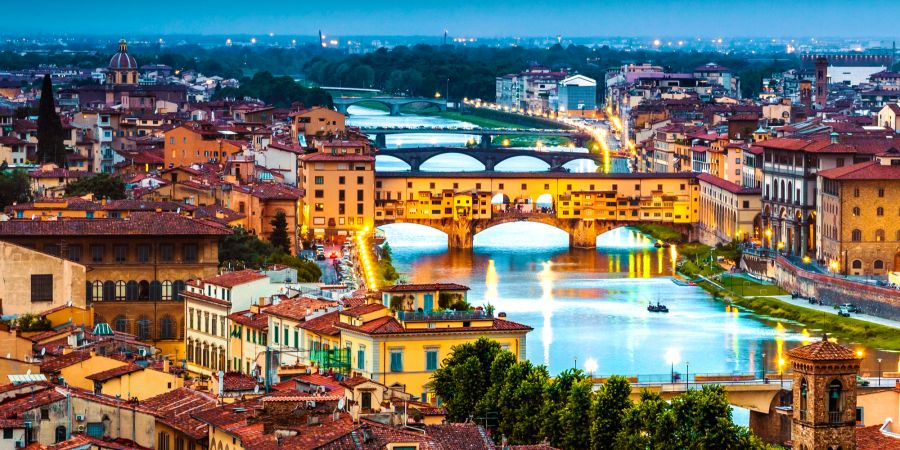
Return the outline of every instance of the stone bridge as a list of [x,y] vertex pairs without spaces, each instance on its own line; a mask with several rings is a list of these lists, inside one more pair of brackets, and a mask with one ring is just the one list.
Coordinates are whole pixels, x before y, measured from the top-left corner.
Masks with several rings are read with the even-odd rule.
[[434,105],[441,111],[447,111],[447,103],[445,99],[433,98],[407,97],[378,96],[372,97],[334,97],[333,103],[337,111],[346,114],[348,107],[358,103],[369,102],[379,103],[388,107],[392,116],[400,115],[401,108],[406,105],[418,103],[424,103]]
[[393,134],[442,134],[475,135],[479,136],[479,147],[484,148],[492,147],[494,136],[534,136],[546,138],[551,137],[565,137],[570,139],[578,146],[583,146],[591,136],[581,130],[567,129],[535,129],[513,128],[491,128],[427,127],[398,128],[390,127],[364,128],[359,130],[373,139],[377,148],[386,148],[386,135]]
[[[454,249],[473,249],[475,235],[492,227],[511,222],[530,222],[546,224],[566,232],[569,236],[569,246],[575,248],[596,248],[596,240],[599,235],[617,228],[637,225],[641,221],[589,221],[578,219],[559,218],[553,213],[533,212],[529,213],[508,212],[493,215],[490,219],[482,218],[473,219],[465,217],[432,219],[412,218],[376,220],[375,225],[379,226],[394,223],[412,223],[427,226],[442,231],[448,235],[448,247]],[[694,228],[689,224],[679,224],[672,227],[688,235],[692,233]]]
[[493,171],[496,165],[510,158],[521,156],[531,157],[547,163],[552,171],[561,169],[563,165],[569,162],[583,159],[595,161],[599,166],[603,160],[602,155],[594,153],[585,153],[554,151],[542,151],[518,149],[495,149],[473,148],[443,147],[425,147],[423,148],[412,148],[382,149],[378,151],[377,155],[394,157],[410,165],[412,171],[418,171],[423,163],[437,156],[447,154],[460,154],[470,156],[485,166],[485,171]]

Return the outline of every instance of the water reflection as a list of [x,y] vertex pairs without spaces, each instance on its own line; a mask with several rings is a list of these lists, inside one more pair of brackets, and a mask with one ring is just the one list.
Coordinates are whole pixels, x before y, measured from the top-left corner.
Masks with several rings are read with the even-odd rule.
[[[542,225],[517,222],[490,228],[476,236],[474,251],[447,251],[445,234],[423,226],[397,224],[384,227],[398,269],[408,282],[452,281],[470,286],[470,303],[477,305],[489,302],[511,319],[534,327],[527,339],[526,354],[533,361],[547,364],[553,374],[593,357],[599,363],[599,375],[609,374],[669,376],[670,366],[666,361],[666,349],[679,348],[682,373],[685,361],[690,361],[690,373],[778,373],[789,349],[820,338],[821,330],[805,330],[795,325],[762,318],[713,300],[707,293],[697,286],[678,286],[671,281],[677,248],[653,248],[653,241],[630,229],[618,229],[599,237],[597,250],[569,249],[566,233]],[[899,365],[896,354],[866,350],[863,371],[876,371],[875,357],[883,358],[883,370]],[[667,314],[648,313],[646,303],[659,300],[672,310]]]

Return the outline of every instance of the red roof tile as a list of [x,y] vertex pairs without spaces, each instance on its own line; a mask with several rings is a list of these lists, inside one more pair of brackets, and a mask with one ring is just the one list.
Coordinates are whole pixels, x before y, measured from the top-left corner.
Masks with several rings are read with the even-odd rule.
[[144,367],[133,363],[129,363],[118,367],[99,372],[86,376],[85,378],[90,380],[103,382],[112,379],[120,377],[124,375],[144,370]]
[[75,218],[68,218],[51,221],[11,220],[0,223],[0,236],[26,236],[41,235],[45,236],[128,235],[225,235],[233,233],[228,228],[205,221],[188,218],[174,213],[134,212],[127,218],[122,219],[104,218],[95,219]]
[[228,288],[232,288],[239,285],[266,278],[268,277],[264,274],[254,269],[239,270],[241,271],[228,272],[202,280],[202,283]]
[[282,299],[276,304],[268,307],[265,311],[269,315],[300,321],[304,321],[307,315],[318,310],[337,307],[338,303],[333,301],[301,296],[302,297],[286,298]]
[[794,348],[788,352],[788,357],[816,361],[841,360],[858,360],[859,358],[851,349],[824,339],[808,345]]
[[838,167],[817,172],[818,175],[824,178],[839,180],[900,180],[900,166],[880,164],[878,161],[869,161],[842,167]]
[[145,400],[141,404],[153,412],[154,416],[167,425],[187,434],[195,439],[201,439],[207,436],[207,425],[191,416],[195,413],[216,407],[218,399],[207,393],[183,387]]

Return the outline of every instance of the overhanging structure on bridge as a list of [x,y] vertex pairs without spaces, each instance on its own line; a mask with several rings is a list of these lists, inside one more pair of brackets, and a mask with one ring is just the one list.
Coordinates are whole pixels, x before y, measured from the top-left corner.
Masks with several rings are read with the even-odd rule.
[[337,97],[333,99],[333,103],[337,111],[346,114],[348,107],[358,103],[371,102],[382,104],[389,108],[390,115],[394,116],[399,115],[403,106],[411,104],[422,103],[434,105],[441,111],[447,111],[447,103],[445,99],[435,98],[407,97],[379,96],[371,97]]
[[530,157],[547,163],[552,171],[560,170],[564,164],[579,160],[591,160],[598,164],[603,162],[603,156],[595,153],[553,151],[542,151],[519,149],[493,149],[446,147],[426,147],[422,148],[408,148],[382,149],[378,151],[377,156],[391,156],[410,165],[412,171],[419,171],[423,163],[439,155],[452,154],[458,154],[470,156],[485,166],[486,171],[493,171],[496,165],[508,159],[515,157]]
[[377,172],[376,177],[376,226],[400,222],[422,224],[445,232],[448,236],[448,246],[452,248],[472,248],[475,234],[497,225],[515,221],[542,222],[568,232],[572,247],[595,247],[597,236],[611,229],[643,223],[663,223],[678,230],[692,240],[699,213],[699,188],[695,173],[661,174],[631,173],[627,174],[572,173],[563,172]]
[[568,137],[578,146],[584,145],[590,137],[586,132],[575,129],[535,129],[513,128],[489,128],[431,127],[394,128],[390,127],[364,127],[359,130],[373,139],[377,148],[386,149],[386,135],[395,134],[451,134],[480,136],[479,146],[483,148],[490,148],[493,142],[493,138],[497,136],[522,136],[555,137]]

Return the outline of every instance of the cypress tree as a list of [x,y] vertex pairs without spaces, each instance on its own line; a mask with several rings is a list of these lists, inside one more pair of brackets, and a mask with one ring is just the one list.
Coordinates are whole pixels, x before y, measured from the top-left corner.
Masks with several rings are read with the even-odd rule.
[[275,217],[271,220],[270,224],[274,227],[269,237],[270,244],[277,249],[280,249],[287,253],[290,253],[290,239],[288,234],[286,216],[284,212],[278,212]]
[[59,116],[56,112],[51,78],[48,73],[43,80],[38,114],[37,135],[38,140],[37,159],[39,163],[52,162],[61,167],[66,167],[66,159],[62,124]]

